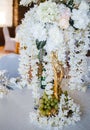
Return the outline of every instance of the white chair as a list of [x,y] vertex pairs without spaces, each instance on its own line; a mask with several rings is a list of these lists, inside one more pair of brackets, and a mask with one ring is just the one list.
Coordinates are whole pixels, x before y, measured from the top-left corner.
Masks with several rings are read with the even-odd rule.
[[9,32],[8,28],[7,27],[3,27],[3,33],[5,41],[5,45],[4,50],[6,51],[10,51],[15,52],[16,48],[16,42],[15,38],[11,38]]

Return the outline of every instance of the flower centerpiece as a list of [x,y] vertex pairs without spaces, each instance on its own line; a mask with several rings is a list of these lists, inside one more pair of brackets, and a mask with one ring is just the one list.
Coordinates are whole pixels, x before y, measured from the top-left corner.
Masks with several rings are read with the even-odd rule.
[[[21,87],[28,86],[32,91],[33,96],[35,101],[34,112],[30,112],[30,121],[35,123],[42,127],[44,122],[44,126],[52,127],[51,126],[60,128],[64,126],[72,124],[80,120],[80,110],[78,105],[74,103],[73,99],[69,96],[67,92],[62,91],[63,85],[66,86],[66,85],[71,89],[85,90],[85,88],[83,76],[87,73],[87,68],[86,55],[88,48],[89,43],[88,34],[88,26],[89,22],[88,13],[89,8],[88,5],[85,1],[70,0],[48,1],[43,2],[35,0],[21,0],[20,5],[26,5],[34,3],[34,7],[32,8],[26,13],[19,30],[17,36],[19,40],[20,44],[20,57],[19,72],[21,76],[21,81],[20,83]],[[68,79],[68,85],[66,84]]]

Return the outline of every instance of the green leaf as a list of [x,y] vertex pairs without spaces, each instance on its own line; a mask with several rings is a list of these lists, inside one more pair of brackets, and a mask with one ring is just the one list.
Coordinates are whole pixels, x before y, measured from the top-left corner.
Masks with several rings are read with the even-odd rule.
[[68,7],[71,8],[73,8],[74,4],[74,2],[75,1],[71,0],[68,2]]
[[46,41],[38,41],[38,38],[36,41],[36,45],[38,50],[42,49],[46,44]]

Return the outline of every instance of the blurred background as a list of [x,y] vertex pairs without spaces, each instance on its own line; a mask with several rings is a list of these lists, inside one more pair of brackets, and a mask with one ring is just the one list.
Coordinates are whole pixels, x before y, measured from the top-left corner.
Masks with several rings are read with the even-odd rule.
[[3,46],[5,43],[2,29],[3,29],[4,26],[7,26],[9,30],[10,35],[11,37],[15,37],[15,28],[21,23],[21,19],[24,17],[24,13],[29,9],[27,7],[19,6],[20,0],[0,0],[0,46]]

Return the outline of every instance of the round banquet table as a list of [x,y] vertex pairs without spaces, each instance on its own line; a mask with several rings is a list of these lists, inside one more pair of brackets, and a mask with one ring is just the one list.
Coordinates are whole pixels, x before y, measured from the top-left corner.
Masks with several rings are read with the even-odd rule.
[[[26,88],[22,89],[17,89],[9,92],[7,96],[6,94],[3,99],[0,99],[0,130],[48,130],[50,129],[43,128],[39,128],[38,126],[34,126],[36,125],[30,123],[29,116],[29,114],[32,110],[33,112],[33,100],[32,96],[31,91]],[[64,88],[62,89],[68,90],[69,95],[73,98],[76,103],[80,104],[81,108],[82,115],[81,116],[81,120],[74,125],[71,125],[67,127],[64,127],[63,130],[90,130],[90,88],[88,88],[86,93],[78,91],[71,91],[67,89],[69,88]],[[52,130],[58,130],[53,128]],[[13,56],[15,56],[14,54]]]

